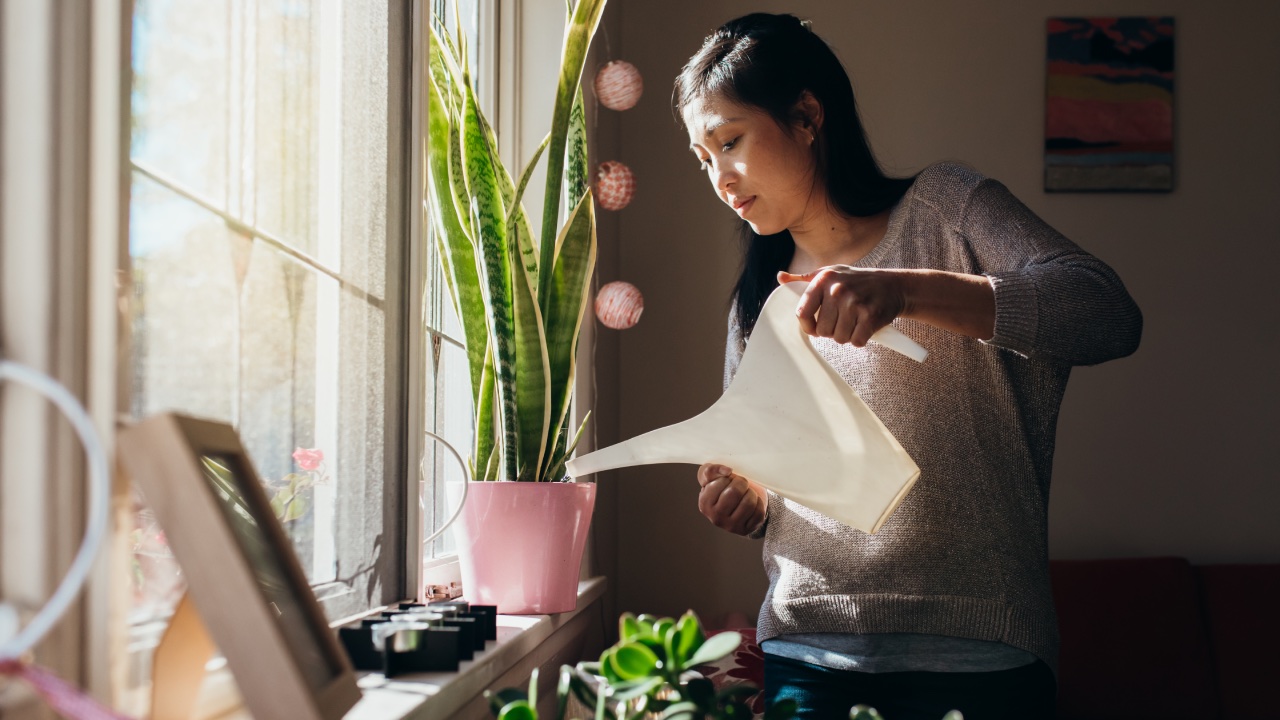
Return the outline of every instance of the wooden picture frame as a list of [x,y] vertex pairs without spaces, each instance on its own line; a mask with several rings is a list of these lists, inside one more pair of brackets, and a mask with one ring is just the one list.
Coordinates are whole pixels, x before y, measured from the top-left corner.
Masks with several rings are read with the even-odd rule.
[[189,595],[214,641],[224,655],[252,716],[263,719],[338,720],[361,698],[352,667],[326,620],[284,530],[270,508],[270,502],[234,428],[226,424],[166,412],[122,431],[117,438],[121,461],[154,512],[187,579]]

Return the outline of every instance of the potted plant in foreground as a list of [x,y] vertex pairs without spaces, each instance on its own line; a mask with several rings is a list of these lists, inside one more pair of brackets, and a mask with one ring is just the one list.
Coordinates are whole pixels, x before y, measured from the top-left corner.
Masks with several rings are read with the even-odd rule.
[[[595,485],[562,482],[565,462],[580,439],[582,428],[572,429],[570,411],[578,341],[596,255],[594,206],[588,185],[585,123],[580,84],[587,51],[605,4],[604,0],[579,0],[571,10],[566,30],[551,131],[515,183],[499,157],[495,135],[480,110],[470,81],[462,33],[451,35],[438,25],[430,31],[428,86],[428,209],[450,294],[463,329],[475,405],[476,439],[468,464],[472,479],[459,523],[459,549],[464,591],[473,602],[497,605],[503,613],[552,613],[575,607],[578,572],[594,502]],[[521,203],[531,172],[545,151],[547,164],[541,233],[535,234]],[[560,224],[561,197],[566,201],[567,218]]]
[[[744,641],[741,634],[730,630],[707,636],[692,610],[678,619],[624,613],[619,620],[619,642],[603,651],[598,661],[561,666],[556,689],[555,702],[547,720],[562,720],[592,717],[598,720],[790,720],[798,713],[795,699],[783,699],[765,708],[753,708],[749,701],[760,689],[748,682],[714,681],[703,675],[709,665],[730,654]],[[492,714],[498,720],[540,720],[538,694],[538,671],[534,669],[527,688],[506,688],[496,692],[484,692]],[[847,710],[848,720],[890,720],[868,705],[858,704]],[[965,720],[959,710],[946,713],[940,720]],[[550,709],[551,702],[545,702],[543,710]]]
[[[551,720],[587,715],[598,720],[623,720],[646,718],[666,720],[748,720],[755,716],[745,701],[759,690],[747,682],[717,687],[699,672],[700,666],[717,661],[735,650],[742,641],[742,635],[732,631],[706,636],[696,615],[691,611],[676,619],[624,613],[619,620],[619,642],[603,651],[598,661],[562,666],[558,680],[555,707]],[[494,693],[484,693],[497,720],[539,720],[536,669],[526,690],[511,687]],[[795,715],[795,702],[787,699],[765,710],[763,720],[787,720]],[[577,713],[570,708],[571,697],[578,702]]]

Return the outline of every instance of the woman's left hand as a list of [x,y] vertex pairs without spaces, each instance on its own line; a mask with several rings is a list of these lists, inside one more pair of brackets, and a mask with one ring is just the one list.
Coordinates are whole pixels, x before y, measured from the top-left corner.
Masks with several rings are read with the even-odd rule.
[[796,309],[802,330],[811,336],[831,338],[838,343],[850,343],[857,347],[864,347],[872,335],[908,310],[908,291],[906,278],[903,274],[889,270],[863,269],[845,265],[832,265],[800,276],[783,271],[778,273],[779,284],[798,281],[810,283]]

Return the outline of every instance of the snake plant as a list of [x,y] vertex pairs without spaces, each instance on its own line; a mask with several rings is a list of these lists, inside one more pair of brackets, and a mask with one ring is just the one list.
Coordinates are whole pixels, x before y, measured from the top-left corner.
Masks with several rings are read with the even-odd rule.
[[[550,134],[515,181],[499,157],[495,134],[478,105],[470,77],[463,35],[435,22],[430,33],[428,88],[428,207],[441,265],[464,334],[475,410],[476,438],[470,463],[476,480],[554,481],[563,477],[565,461],[580,439],[584,425],[572,432],[570,410],[578,344],[596,255],[594,203],[587,182],[588,166],[581,80],[587,51],[598,24],[606,0],[580,0],[569,10]],[[545,152],[547,165],[542,234],[536,236],[521,203],[534,167]],[[561,223],[561,197],[566,199],[566,219]]]

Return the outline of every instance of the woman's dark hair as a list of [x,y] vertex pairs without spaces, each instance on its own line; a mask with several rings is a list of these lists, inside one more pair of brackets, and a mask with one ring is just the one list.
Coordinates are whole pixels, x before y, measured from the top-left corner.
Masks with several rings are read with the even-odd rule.
[[[853,218],[872,216],[894,206],[911,186],[914,178],[891,178],[885,175],[874,157],[857,111],[852,85],[842,64],[825,42],[793,15],[754,13],[727,22],[705,40],[700,50],[688,61],[675,83],[675,108],[682,122],[684,109],[695,100],[717,96],[764,111],[789,133],[794,126],[796,105],[807,90],[823,107],[823,120],[814,142],[817,177],[823,180],[832,205]],[[750,333],[768,296],[777,286],[776,273],[789,265],[796,247],[789,231],[761,237],[744,220],[741,227],[744,250],[743,266],[735,290],[737,320],[744,339]]]

